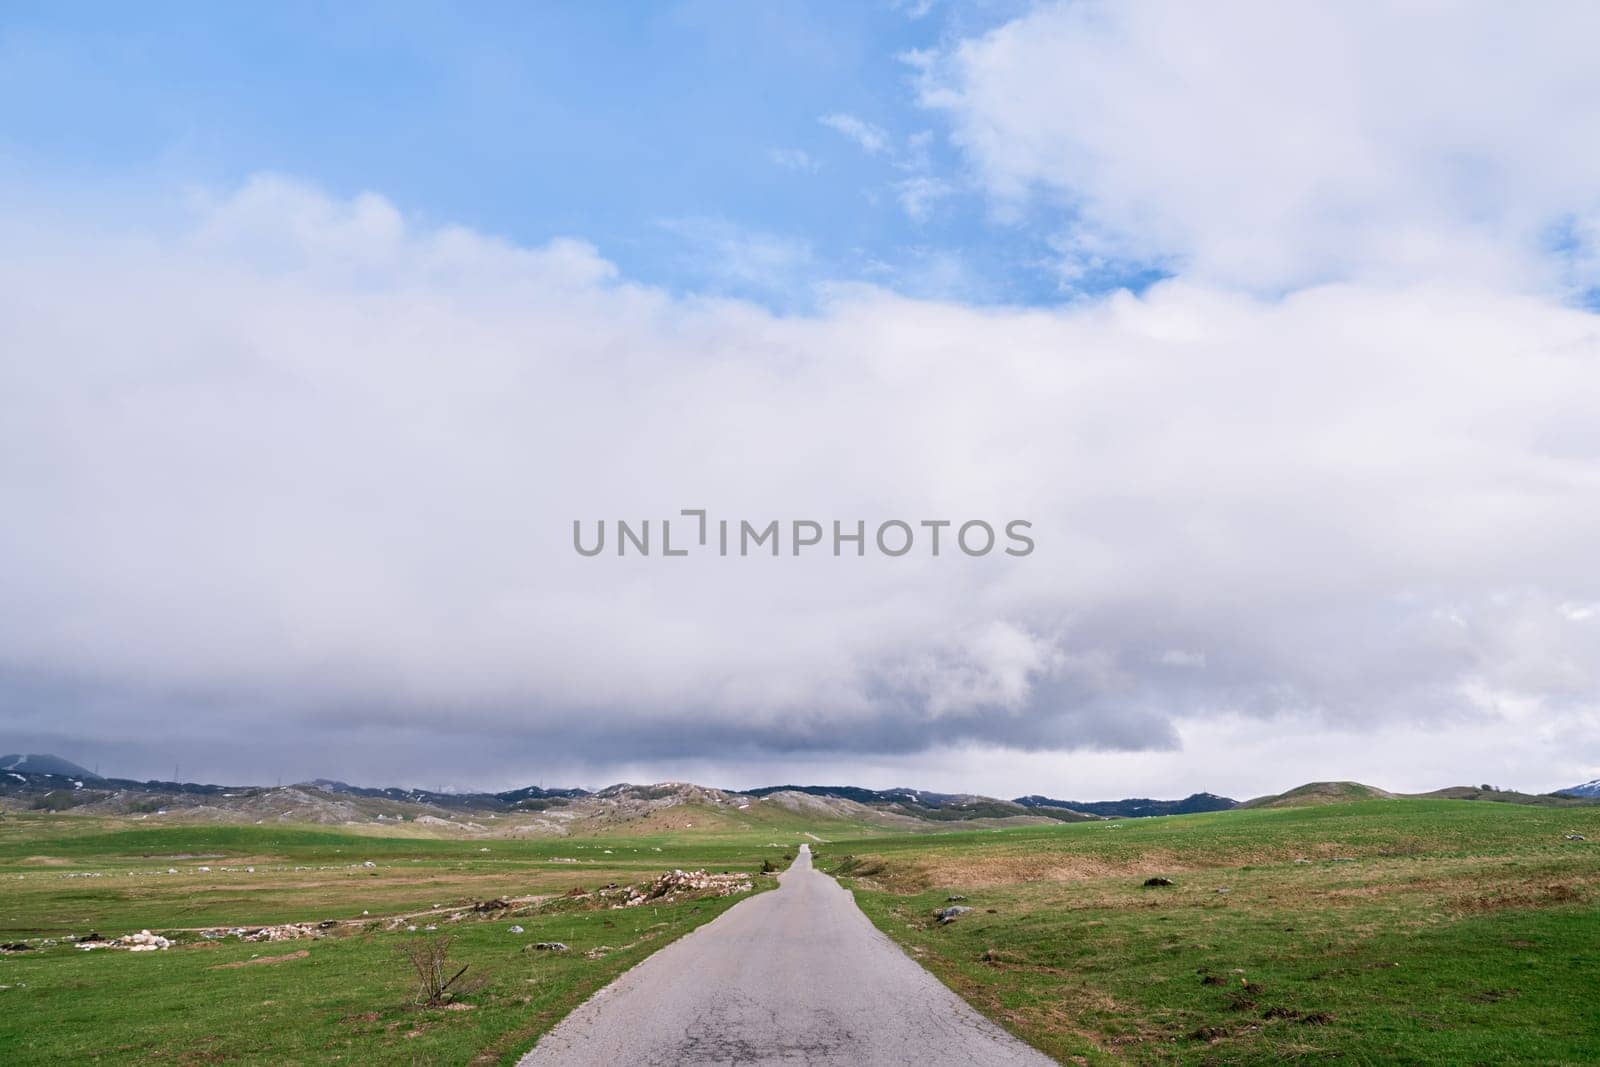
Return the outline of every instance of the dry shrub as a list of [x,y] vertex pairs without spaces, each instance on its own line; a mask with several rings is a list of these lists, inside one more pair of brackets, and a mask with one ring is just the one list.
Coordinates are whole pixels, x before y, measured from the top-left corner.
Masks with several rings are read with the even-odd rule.
[[409,963],[417,979],[417,1002],[427,1006],[436,1006],[444,1002],[451,990],[466,972],[469,965],[465,964],[456,969],[448,956],[454,939],[448,935],[437,936],[411,940],[399,947],[399,955]]

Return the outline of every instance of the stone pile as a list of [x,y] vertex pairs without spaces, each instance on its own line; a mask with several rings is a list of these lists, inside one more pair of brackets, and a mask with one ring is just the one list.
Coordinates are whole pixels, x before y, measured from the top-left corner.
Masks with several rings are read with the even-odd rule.
[[612,907],[629,907],[652,903],[672,902],[692,896],[708,896],[723,897],[751,891],[753,887],[749,874],[711,874],[703,870],[689,871],[675,870],[663,874],[645,887],[630,886],[620,892],[626,895]]
[[273,942],[323,937],[323,931],[335,925],[331,920],[320,923],[292,923],[262,927],[237,927],[202,931],[200,935],[210,940],[219,940],[231,937],[247,942]]
[[135,952],[165,950],[173,944],[171,940],[146,929],[136,933],[113,939],[102,939],[95,935],[91,935],[77,942],[77,947],[84,951],[106,948],[121,948]]

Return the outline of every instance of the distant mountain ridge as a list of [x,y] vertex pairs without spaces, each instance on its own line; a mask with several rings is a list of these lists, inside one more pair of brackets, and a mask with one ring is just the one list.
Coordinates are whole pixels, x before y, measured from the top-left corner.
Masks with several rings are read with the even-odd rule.
[[1059,808],[1106,817],[1145,817],[1231,810],[1239,805],[1240,801],[1206,792],[1193,794],[1181,800],[1157,800],[1146,798],[1135,798],[1113,801],[1086,802],[1057,800],[1037,795],[1016,798],[1015,803],[1033,810]]
[[[361,787],[324,777],[286,787],[240,786],[104,778],[68,760],[49,754],[0,755],[0,806],[35,810],[100,812],[106,814],[167,815],[168,810],[210,820],[345,822],[389,820],[485,829],[495,818],[531,819],[526,828],[539,833],[602,828],[649,818],[661,828],[708,826],[716,820],[803,816],[866,827],[928,829],[951,824],[986,827],[1221,812],[1237,808],[1298,807],[1405,796],[1355,782],[1316,782],[1244,802],[1203,791],[1178,800],[1140,798],[1106,801],[1068,801],[1035,794],[1008,800],[974,794],[942,793],[904,787],[882,790],[842,785],[785,785],[726,791],[690,783],[618,784],[598,790],[533,786],[497,792],[451,792],[393,787]],[[1456,786],[1411,797],[1554,806],[1600,804],[1600,779],[1553,794],[1529,794],[1487,786]]]
[[99,775],[65,759],[50,754],[9,754],[0,757],[0,772],[53,775],[80,779],[101,780]]
[[304,784],[332,793],[416,803],[426,803],[444,807],[502,808],[513,809],[524,805],[529,801],[542,801],[554,798],[569,799],[592,795],[582,788],[562,788],[548,789],[532,786],[495,793],[473,792],[449,792],[393,787],[374,788],[354,786],[341,781],[318,778]]
[[338,798],[369,803],[364,808],[398,819],[407,811],[451,817],[510,815],[553,812],[579,800],[638,809],[685,804],[739,805],[740,798],[771,800],[793,811],[804,798],[831,803],[811,810],[901,826],[970,822],[1083,821],[1106,817],[1134,817],[1227,809],[1236,802],[1206,793],[1175,801],[1140,799],[1071,804],[1037,796],[1008,800],[975,794],[943,793],[904,787],[880,790],[851,786],[781,785],[742,790],[720,790],[685,783],[619,784],[596,790],[532,786],[497,792],[451,792],[415,788],[358,786],[324,777],[286,787],[240,786],[99,777],[55,755],[3,756],[15,768],[0,777],[0,795],[27,793],[41,798],[34,803],[56,810],[116,804],[131,811],[163,811],[163,797],[177,808],[269,810],[274,796],[284,798],[280,816],[304,809],[315,816],[352,810]]
[[1010,818],[1042,815],[1059,821],[1079,821],[1088,817],[1085,813],[1067,810],[1035,810],[1022,803],[978,795],[938,793],[902,787],[885,790],[876,790],[850,786],[814,786],[781,785],[740,791],[744,796],[764,797],[780,793],[794,793],[850,801],[870,807],[900,812],[931,821],[954,821],[973,818]]

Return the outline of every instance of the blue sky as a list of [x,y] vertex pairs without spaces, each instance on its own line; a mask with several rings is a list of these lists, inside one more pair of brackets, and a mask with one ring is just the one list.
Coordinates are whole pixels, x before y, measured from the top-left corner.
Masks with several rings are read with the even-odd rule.
[[481,4],[453,11],[442,5],[156,5],[9,5],[0,42],[0,93],[7,101],[1,136],[11,166],[28,183],[90,188],[108,180],[231,187],[260,171],[286,173],[343,196],[375,188],[420,221],[460,223],[531,245],[562,234],[588,239],[631,278],[675,290],[738,294],[783,310],[808,306],[819,281],[868,281],[908,293],[986,303],[1050,303],[1067,299],[1045,232],[1014,213],[1002,220],[968,178],[940,114],[919,106],[907,55],[980,31],[1016,12],[1018,3],[917,7],[893,2],[764,5],[699,1],[667,5]]

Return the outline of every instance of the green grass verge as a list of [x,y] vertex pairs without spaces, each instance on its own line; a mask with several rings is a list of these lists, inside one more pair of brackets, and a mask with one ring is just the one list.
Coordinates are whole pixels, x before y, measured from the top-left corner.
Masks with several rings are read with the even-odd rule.
[[[128,826],[126,822],[39,815],[0,820],[0,942],[31,941],[30,951],[0,955],[0,1064],[125,1063],[512,1064],[545,1031],[585,998],[644,957],[749,895],[595,910],[560,899],[530,903],[513,916],[445,921],[449,909],[496,897],[553,898],[572,888],[645,881],[672,867],[748,872],[794,851],[792,842],[762,834],[466,841],[368,835],[289,826]],[[451,958],[467,966],[467,991],[443,1008],[415,1005],[415,980],[398,951],[431,924],[456,938]],[[329,920],[350,921],[325,938],[274,942],[207,941],[194,929]],[[63,939],[92,932],[115,937],[145,927],[181,941],[165,952],[81,951]],[[393,916],[434,910],[412,921],[419,930],[389,929]],[[536,941],[563,941],[570,951],[557,953],[529,949]]]
[[[822,851],[822,865],[853,875],[857,899],[876,924],[976,1006],[1033,1044],[1069,1063],[1530,1063],[1600,1063],[1600,1014],[1593,1009],[1600,982],[1600,812],[1447,801],[1389,800],[1296,809],[1249,811],[943,837],[911,849],[899,841],[837,842]],[[943,926],[931,917],[953,894],[974,910]],[[1145,887],[1148,877],[1166,877],[1172,886]]]

